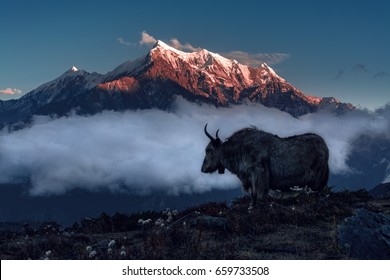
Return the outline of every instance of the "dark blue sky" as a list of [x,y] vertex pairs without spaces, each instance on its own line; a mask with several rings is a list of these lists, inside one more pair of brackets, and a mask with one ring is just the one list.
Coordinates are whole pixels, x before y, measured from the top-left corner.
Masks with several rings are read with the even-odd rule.
[[[251,54],[264,54],[283,53],[286,59],[272,65],[278,74],[307,94],[321,96],[333,96],[343,101],[370,108],[379,107],[390,101],[390,38],[389,34],[390,18],[390,1],[371,0],[367,1],[195,1],[44,1],[1,0],[0,8],[0,99],[19,96],[60,75],[74,65],[84,70],[106,73],[122,62],[134,59],[147,52],[149,46],[138,44],[142,31],[146,31],[155,38],[168,42],[173,38],[196,47],[202,47],[214,52],[242,51]],[[122,38],[122,42],[133,43],[129,46],[119,42],[117,38]]]

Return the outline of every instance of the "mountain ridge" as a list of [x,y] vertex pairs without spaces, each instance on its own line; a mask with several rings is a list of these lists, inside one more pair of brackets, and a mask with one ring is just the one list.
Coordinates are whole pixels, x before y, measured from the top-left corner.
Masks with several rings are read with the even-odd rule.
[[329,107],[336,112],[341,113],[352,110],[354,106],[348,103],[343,103],[332,97],[318,97],[306,95],[282,78],[270,67],[264,63],[258,67],[247,66],[204,49],[193,52],[184,52],[167,45],[161,41],[157,41],[153,48],[145,55],[133,61],[127,61],[106,74],[90,73],[84,70],[79,70],[74,66],[57,78],[41,85],[17,100],[4,101],[0,102],[0,127],[11,124],[28,121],[34,115],[55,115],[60,116],[75,111],[81,114],[92,114],[106,110],[144,109],[155,108],[166,110],[171,106],[176,96],[181,96],[192,102],[205,103],[226,107],[230,105],[251,102],[260,103],[267,107],[273,107],[286,112],[295,117],[314,112],[325,107]]

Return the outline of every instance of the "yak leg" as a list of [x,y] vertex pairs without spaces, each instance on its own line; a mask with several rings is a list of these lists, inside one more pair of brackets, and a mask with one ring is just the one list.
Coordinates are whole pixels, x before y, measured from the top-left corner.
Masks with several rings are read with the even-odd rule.
[[251,193],[252,187],[251,180],[248,180],[249,175],[240,174],[238,175],[237,175],[241,182],[243,191]]
[[251,177],[251,182],[252,186],[251,191],[251,205],[254,206],[258,200],[264,201],[267,197],[268,195],[270,178],[268,166],[267,165],[262,163],[261,167],[255,168],[254,172],[252,172]]
[[252,208],[256,205],[257,201],[257,194],[258,196],[257,187],[258,176],[255,172],[255,169],[250,175],[250,187],[249,191],[251,198],[251,202],[249,207]]
[[255,179],[257,178],[254,172],[251,172],[249,176],[249,180],[246,182],[248,187],[248,191],[251,197],[251,201],[249,207],[248,206],[248,211],[250,214],[256,204],[257,200],[256,183],[257,180]]
[[251,174],[251,205],[254,206],[258,200],[264,201],[267,197],[269,189],[269,170],[266,164],[262,164],[261,167],[259,167],[255,168]]

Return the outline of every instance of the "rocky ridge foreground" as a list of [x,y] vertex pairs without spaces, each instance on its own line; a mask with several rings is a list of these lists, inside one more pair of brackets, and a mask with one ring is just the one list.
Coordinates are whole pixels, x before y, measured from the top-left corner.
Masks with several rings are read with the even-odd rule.
[[[160,212],[148,212],[129,214],[102,215],[96,218],[86,218],[70,227],[65,229],[53,222],[43,223],[39,225],[26,224],[22,227],[0,231],[0,259],[226,259],[389,259],[390,243],[389,227],[390,199],[374,199],[364,190],[354,192],[348,191],[305,195],[293,200],[283,201],[270,200],[260,205],[249,214],[248,210],[249,200],[247,196],[236,199],[229,207],[226,203],[209,203],[181,211],[167,210]],[[356,234],[346,234],[349,230]],[[378,233],[371,235],[369,231]]]

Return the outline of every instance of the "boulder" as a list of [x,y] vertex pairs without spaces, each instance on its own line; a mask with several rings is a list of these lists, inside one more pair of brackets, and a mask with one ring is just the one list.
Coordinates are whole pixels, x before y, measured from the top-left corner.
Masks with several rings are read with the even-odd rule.
[[376,213],[363,209],[356,209],[354,216],[345,219],[343,223],[339,227],[339,241],[350,257],[358,259],[390,259],[390,215],[380,213]]

